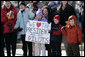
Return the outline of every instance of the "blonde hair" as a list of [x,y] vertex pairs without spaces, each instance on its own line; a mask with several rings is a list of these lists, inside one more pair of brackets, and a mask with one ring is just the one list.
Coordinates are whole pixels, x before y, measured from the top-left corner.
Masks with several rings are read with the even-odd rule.
[[57,11],[59,11],[61,7],[61,3],[57,8]]

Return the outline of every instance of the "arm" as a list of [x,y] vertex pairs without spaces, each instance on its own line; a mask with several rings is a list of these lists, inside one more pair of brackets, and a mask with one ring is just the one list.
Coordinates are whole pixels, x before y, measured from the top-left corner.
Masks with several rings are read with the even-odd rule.
[[62,35],[63,33],[66,37],[67,35],[67,31],[66,30],[67,28],[62,29],[63,27],[61,29]]
[[53,34],[56,35],[61,35],[62,34],[61,30],[61,26],[60,24],[59,29],[58,31],[53,31]]
[[17,29],[19,26],[20,22],[18,14],[17,15],[17,20],[15,24],[14,29]]

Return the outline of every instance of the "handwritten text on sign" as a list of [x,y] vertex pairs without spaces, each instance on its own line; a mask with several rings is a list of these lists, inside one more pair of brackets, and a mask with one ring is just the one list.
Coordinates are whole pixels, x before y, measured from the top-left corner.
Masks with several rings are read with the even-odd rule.
[[50,42],[50,34],[48,33],[51,28],[51,24],[48,24],[47,22],[33,21],[29,20],[31,21],[27,22],[27,29],[26,36],[25,40],[28,41],[38,43],[49,44]]

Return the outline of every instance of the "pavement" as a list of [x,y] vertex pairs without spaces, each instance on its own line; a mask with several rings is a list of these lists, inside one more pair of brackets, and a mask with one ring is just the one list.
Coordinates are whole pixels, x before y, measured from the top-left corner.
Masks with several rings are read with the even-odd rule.
[[[17,49],[21,49],[22,48],[22,44],[20,43],[17,44]],[[62,42],[61,46],[61,50],[65,50],[64,44]],[[83,51],[84,49],[84,43],[81,45],[83,46],[79,45],[81,51],[81,46]]]
[[[21,49],[22,45],[23,44],[17,44],[16,55],[14,56],[23,56],[23,50]],[[66,53],[66,51],[64,47],[64,43],[63,45],[62,43],[61,48],[62,52],[61,50],[62,55],[60,56],[67,56]],[[80,50],[80,56],[84,56],[84,43],[82,46],[82,50]],[[48,56],[48,53],[47,55],[48,51],[46,49],[46,56]],[[5,49],[5,56],[7,56],[7,53]],[[81,48],[81,44],[79,47]]]
[[[23,52],[22,49],[17,49],[16,51],[16,55],[14,56],[23,56]],[[62,55],[60,56],[67,56],[66,53],[66,51],[64,50],[62,50]],[[84,56],[84,51],[80,51],[80,56]],[[6,50],[5,52],[5,56],[7,56]],[[47,51],[46,52],[46,56],[48,56]],[[82,54],[81,55],[81,53],[82,53]]]

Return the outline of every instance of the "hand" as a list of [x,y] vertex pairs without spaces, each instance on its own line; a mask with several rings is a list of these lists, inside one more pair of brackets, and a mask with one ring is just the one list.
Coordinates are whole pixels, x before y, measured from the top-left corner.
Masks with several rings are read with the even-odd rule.
[[22,28],[17,28],[17,29],[19,32],[23,30]]
[[14,19],[14,13],[15,12],[11,11],[7,13],[7,18],[10,19]]
[[22,28],[16,28],[18,29],[14,29],[16,33],[17,33],[23,30]]
[[63,26],[62,26],[61,30],[65,29],[67,27]]

